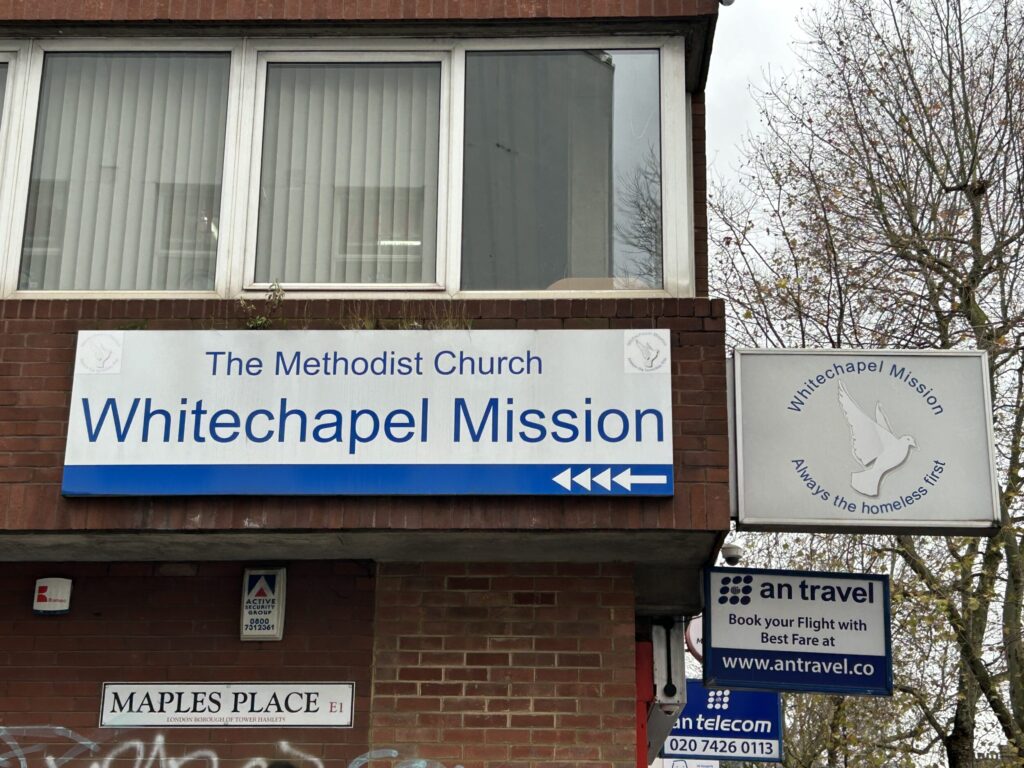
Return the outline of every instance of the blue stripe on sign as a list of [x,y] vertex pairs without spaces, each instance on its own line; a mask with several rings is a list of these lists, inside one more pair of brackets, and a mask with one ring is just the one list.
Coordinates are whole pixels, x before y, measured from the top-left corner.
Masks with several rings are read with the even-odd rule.
[[230,464],[226,465],[67,465],[64,469],[62,493],[67,496],[168,495],[538,495],[670,496],[673,492],[673,465],[588,465],[546,464],[516,465],[437,464],[357,465],[301,464],[293,465]]

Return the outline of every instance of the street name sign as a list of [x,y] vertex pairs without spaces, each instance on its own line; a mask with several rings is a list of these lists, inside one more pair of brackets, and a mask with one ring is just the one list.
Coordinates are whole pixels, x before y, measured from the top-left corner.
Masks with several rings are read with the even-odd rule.
[[66,495],[328,495],[465,494],[670,496],[673,492],[670,343],[668,330],[498,331],[81,331],[78,340],[62,491]]
[[249,727],[353,727],[354,683],[279,682],[267,683],[172,683],[107,683],[103,684],[100,727]]
[[737,568],[709,568],[704,571],[704,684],[712,688],[720,687],[872,695],[892,695],[892,684],[889,577],[882,575],[829,573]]
[[780,762],[782,758],[782,707],[780,694],[776,692],[721,689],[709,690],[698,680],[688,680],[686,704],[664,745],[662,756],[668,758],[721,759],[747,762],[751,761]]
[[999,518],[987,359],[984,352],[933,350],[737,350],[734,357],[735,501],[738,527],[754,530],[778,530],[935,533],[984,533],[997,527]]

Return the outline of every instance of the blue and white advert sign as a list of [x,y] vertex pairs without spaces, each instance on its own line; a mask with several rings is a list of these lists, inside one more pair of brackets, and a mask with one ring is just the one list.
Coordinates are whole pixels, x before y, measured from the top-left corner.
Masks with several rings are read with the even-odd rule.
[[667,330],[507,331],[84,331],[79,334],[62,491],[66,495],[425,495],[434,494],[671,496],[673,492],[670,342]]
[[722,689],[709,690],[698,680],[687,680],[686,704],[664,745],[662,756],[668,758],[719,759],[748,762],[782,762],[783,725],[781,695],[777,692]]
[[893,694],[890,619],[890,592],[888,575],[852,574],[733,568],[708,568],[704,574],[706,608],[704,612],[704,684],[710,687],[719,687],[873,695]]

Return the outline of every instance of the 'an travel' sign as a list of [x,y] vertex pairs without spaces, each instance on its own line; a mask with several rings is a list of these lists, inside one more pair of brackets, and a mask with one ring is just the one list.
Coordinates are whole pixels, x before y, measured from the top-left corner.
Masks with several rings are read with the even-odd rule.
[[96,331],[79,333],[63,483],[64,495],[383,494],[669,495],[673,494],[670,333],[661,330],[589,331]]
[[710,687],[718,687],[876,695],[892,695],[892,680],[889,577],[881,575],[826,573],[761,569],[709,568],[704,573],[706,604],[704,615],[704,683]]
[[978,352],[864,350],[736,350],[734,375],[737,514],[740,528],[776,530],[902,530],[918,533],[978,532],[995,527],[999,518],[995,478],[990,398],[985,353]]

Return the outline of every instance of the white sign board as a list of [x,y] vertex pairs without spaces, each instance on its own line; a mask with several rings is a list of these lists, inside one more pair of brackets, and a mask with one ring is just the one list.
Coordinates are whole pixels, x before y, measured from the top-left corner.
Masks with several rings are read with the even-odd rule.
[[101,727],[343,727],[353,727],[354,683],[236,683],[105,683],[103,687],[100,722]]
[[884,531],[901,530],[917,533],[980,532],[993,529],[999,520],[986,357],[981,352],[736,350],[734,375],[737,525],[747,529]]
[[276,569],[246,569],[243,578],[243,591],[241,617],[240,639],[258,641],[281,640],[283,636],[286,589],[286,568]]
[[892,674],[888,576],[731,568],[705,568],[704,657],[704,682],[708,687],[882,695],[892,695]]
[[672,495],[671,355],[668,330],[594,331],[108,331],[79,333],[62,493],[66,495],[373,494]]

